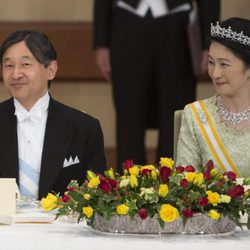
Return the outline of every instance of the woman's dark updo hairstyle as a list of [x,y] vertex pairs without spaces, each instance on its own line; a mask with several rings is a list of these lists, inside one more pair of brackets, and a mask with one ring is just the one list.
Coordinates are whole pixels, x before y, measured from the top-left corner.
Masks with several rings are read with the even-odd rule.
[[[241,59],[242,59],[245,64],[247,68],[250,68],[250,45],[248,44],[243,44],[230,38],[220,36],[216,36],[212,34],[210,36],[210,45],[212,41],[214,41],[218,42],[232,50],[233,53]],[[250,20],[236,17],[235,17],[227,19],[219,24],[222,28],[228,29],[230,26],[233,33],[234,32],[241,33],[241,32],[250,39]],[[217,24],[213,24],[214,27]]]

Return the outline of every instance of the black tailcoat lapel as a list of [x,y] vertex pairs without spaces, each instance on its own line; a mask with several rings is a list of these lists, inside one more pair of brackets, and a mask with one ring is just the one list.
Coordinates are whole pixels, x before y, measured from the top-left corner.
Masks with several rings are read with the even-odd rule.
[[14,114],[15,110],[14,108],[13,99],[11,98],[1,104],[0,111],[0,118],[1,116],[0,125],[0,177],[6,177],[4,178],[12,177],[16,178],[17,184],[19,181],[18,158],[18,154],[17,131],[17,122],[16,117]]
[[50,101],[48,115],[43,148],[41,167],[39,189],[39,198],[46,196],[46,194],[52,190],[55,183],[62,169],[64,160],[73,137],[75,132],[75,128],[64,120],[62,115],[60,112],[60,107],[56,104],[57,102],[51,98]]

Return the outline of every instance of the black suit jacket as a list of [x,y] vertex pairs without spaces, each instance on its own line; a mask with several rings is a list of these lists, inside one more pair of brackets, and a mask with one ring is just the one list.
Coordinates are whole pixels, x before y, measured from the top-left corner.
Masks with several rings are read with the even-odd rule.
[[[114,18],[115,9],[114,7],[117,0],[95,0],[94,13],[94,48],[101,47],[109,47],[111,38],[113,18]],[[207,38],[209,31],[211,22],[213,23],[219,19],[220,13],[220,0],[196,0],[199,15],[202,37],[203,47],[207,47]],[[165,0],[169,9],[173,9],[183,4],[188,3],[192,4],[192,0]],[[139,0],[122,0],[135,8],[138,6]]]
[[[39,189],[39,199],[47,195],[47,193],[53,191],[63,193],[72,179],[76,180],[81,184],[85,177],[86,170],[91,169],[96,172],[102,173],[105,169],[106,164],[105,160],[104,151],[103,134],[98,120],[86,114],[64,105],[50,98],[49,108],[44,141],[42,156]],[[15,110],[12,98],[5,101],[0,104],[0,177],[10,178],[9,177],[15,178],[19,183],[18,153],[17,132],[17,120],[14,114]],[[71,156],[74,160],[77,155],[80,163],[63,168],[63,164],[66,157],[67,161]]]

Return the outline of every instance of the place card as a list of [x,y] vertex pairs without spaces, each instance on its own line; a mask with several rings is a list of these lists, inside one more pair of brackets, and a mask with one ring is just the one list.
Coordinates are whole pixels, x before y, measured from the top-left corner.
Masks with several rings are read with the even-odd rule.
[[0,208],[0,215],[3,216],[14,216],[16,211],[16,199],[17,187],[15,178],[0,178],[0,195],[1,199]]

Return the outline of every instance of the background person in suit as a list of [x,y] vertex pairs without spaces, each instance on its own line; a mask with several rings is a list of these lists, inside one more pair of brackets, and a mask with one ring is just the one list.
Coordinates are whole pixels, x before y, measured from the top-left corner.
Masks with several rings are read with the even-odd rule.
[[[192,6],[192,0],[95,0],[94,13],[94,45],[96,52],[96,60],[104,77],[108,80],[112,79],[114,101],[116,112],[116,131],[118,158],[118,168],[125,159],[133,159],[137,163],[146,164],[144,143],[145,131],[147,127],[147,117],[149,109],[155,117],[159,132],[157,159],[161,156],[173,156],[173,125],[174,111],[183,108],[185,104],[195,100],[196,80],[192,70],[187,34],[188,16]],[[202,33],[202,38],[204,51],[201,63],[201,72],[206,71],[207,53],[205,40],[211,22],[218,20],[220,11],[220,0],[197,0],[199,14]],[[156,101],[156,109],[151,108]]]
[[101,173],[105,170],[105,163],[103,136],[99,121],[88,115],[64,105],[53,99],[48,92],[50,81],[56,76],[57,68],[57,54],[52,44],[44,33],[34,31],[23,30],[12,33],[0,46],[0,57],[2,68],[3,82],[12,97],[0,104],[0,139],[1,143],[0,158],[0,177],[11,177],[16,178],[21,194],[40,199],[52,191],[63,193],[72,179],[76,180],[81,184],[85,177],[85,173],[88,168]]

